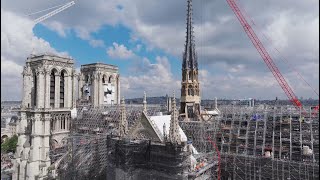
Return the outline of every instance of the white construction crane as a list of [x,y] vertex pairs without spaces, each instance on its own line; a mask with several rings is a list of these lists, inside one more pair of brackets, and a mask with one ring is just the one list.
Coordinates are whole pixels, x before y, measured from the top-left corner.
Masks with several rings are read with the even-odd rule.
[[52,9],[59,7],[59,8],[52,11],[34,20],[35,24],[37,24],[51,17],[72,6],[75,4],[75,1],[71,1],[71,2],[53,7],[43,10],[30,14],[28,16],[42,12]]
[[[70,1],[72,2],[68,2],[68,3],[56,6],[43,10],[27,15],[28,16],[36,14],[53,9],[55,9],[55,10],[52,11],[34,20],[34,25],[35,25],[53,16],[70,7],[74,5],[75,3],[75,1]],[[31,56],[35,54],[35,50],[33,46],[32,49]],[[58,8],[56,9],[54,8]]]

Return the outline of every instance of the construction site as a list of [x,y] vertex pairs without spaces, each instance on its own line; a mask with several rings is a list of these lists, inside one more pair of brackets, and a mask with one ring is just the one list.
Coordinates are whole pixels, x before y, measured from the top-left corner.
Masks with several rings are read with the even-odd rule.
[[[254,99],[250,99],[249,104],[229,105],[219,105],[216,98],[214,106],[206,107],[201,102],[198,62],[195,47],[192,14],[192,0],[187,0],[187,20],[186,37],[183,56],[180,99],[175,97],[175,93],[166,99],[166,104],[148,104],[145,92],[142,101],[136,104],[126,104],[124,98],[120,99],[120,76],[117,66],[100,63],[82,64],[78,75],[75,71],[73,59],[50,55],[35,55],[27,59],[23,74],[24,80],[24,96],[21,107],[19,120],[17,124],[18,142],[14,168],[15,168],[14,179],[50,179],[73,180],[99,179],[116,180],[160,180],[164,179],[187,180],[256,180],[291,179],[312,180],[319,179],[319,105],[309,106],[303,105],[295,94],[263,45],[235,0],[226,0],[254,46],[292,104],[288,105],[266,105],[258,106],[254,104]],[[73,1],[63,6],[59,12],[73,5]],[[35,20],[40,22],[52,15]]]
[[[191,1],[188,1],[187,15],[187,31],[185,51],[183,58],[180,106],[172,105],[174,100],[168,99],[165,108],[157,107],[147,107],[146,97],[143,102],[143,106],[121,106],[105,108],[86,107],[86,111],[82,108],[78,109],[78,117],[73,123],[71,136],[67,139],[69,159],[62,162],[57,171],[62,179],[82,178],[133,179],[254,179],[319,179],[319,120],[318,106],[312,107],[303,107],[285,80],[251,28],[246,21],[235,1],[229,0],[228,4],[240,21],[252,42],[275,77],[293,104],[293,106],[254,106],[254,102],[249,106],[225,106],[217,107],[217,101],[213,110],[201,110],[198,77],[198,64],[195,52],[192,25],[192,8]],[[164,118],[167,114],[171,116],[169,136],[178,134],[171,131],[173,124],[172,119],[179,118],[179,125],[187,139],[183,142],[176,142],[171,138],[166,138],[165,123],[163,128],[157,128],[157,123],[153,117]],[[138,133],[134,130],[139,127],[144,130]],[[175,115],[176,108],[180,109],[179,114]]]
[[[72,122],[72,132],[70,136],[65,139],[67,145],[51,151],[52,169],[57,169],[52,171],[50,175],[52,178],[67,179],[175,179],[209,179],[218,175],[216,170],[218,165],[218,160],[214,155],[214,151],[199,152],[192,146],[192,142],[185,141],[186,137],[178,137],[185,134],[180,132],[171,138],[169,130],[173,125],[172,120],[170,123],[170,115],[163,115],[168,112],[158,106],[152,106],[148,107],[139,105],[129,106],[122,105],[120,106],[96,107],[85,106],[78,109],[78,117]],[[159,127],[159,119],[169,117],[169,129]],[[172,141],[178,136],[177,142]],[[176,123],[178,123],[178,116],[176,116]]]
[[[128,125],[128,136],[119,136],[120,123],[124,114],[120,107],[91,108],[79,109],[79,117],[72,125],[72,134],[66,140],[67,146],[51,152],[53,165],[60,167],[52,175],[58,174],[61,179],[88,179],[92,178],[117,179],[251,179],[319,179],[319,174],[319,119],[318,114],[314,115],[309,111],[309,116],[303,116],[301,112],[291,107],[272,107],[263,109],[249,108],[241,106],[225,107],[219,107],[221,115],[212,117],[206,121],[179,121],[180,126],[188,138],[188,142],[176,146],[171,143],[152,140],[148,137],[136,136],[130,132],[140,120],[143,112],[143,106],[126,106],[125,114]],[[151,116],[161,113],[165,114],[166,110],[156,106],[148,108],[147,114]],[[192,144],[198,153],[194,154],[183,148],[188,144]],[[150,118],[150,124],[156,123]],[[191,163],[194,157],[196,163]],[[54,162],[55,158],[62,160]],[[197,166],[203,162],[203,166]],[[67,156],[64,158],[58,157]]]

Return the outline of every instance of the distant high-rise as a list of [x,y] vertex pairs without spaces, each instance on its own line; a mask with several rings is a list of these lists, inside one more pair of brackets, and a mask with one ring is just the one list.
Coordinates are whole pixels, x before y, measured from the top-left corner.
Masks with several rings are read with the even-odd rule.
[[195,113],[200,112],[200,91],[198,77],[198,67],[197,56],[195,50],[195,43],[193,34],[192,17],[192,0],[187,0],[187,26],[186,39],[185,48],[183,56],[182,70],[181,93],[181,103],[180,112],[182,116],[186,117],[186,119],[194,117]]

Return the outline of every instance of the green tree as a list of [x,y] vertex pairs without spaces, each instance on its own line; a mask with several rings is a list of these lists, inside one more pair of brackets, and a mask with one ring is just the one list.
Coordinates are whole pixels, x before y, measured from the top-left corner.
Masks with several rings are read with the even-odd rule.
[[18,137],[19,136],[16,135],[12,136],[13,137],[7,139],[4,143],[1,144],[1,152],[6,152],[4,153],[11,152],[15,152],[16,150],[16,146],[18,141]]

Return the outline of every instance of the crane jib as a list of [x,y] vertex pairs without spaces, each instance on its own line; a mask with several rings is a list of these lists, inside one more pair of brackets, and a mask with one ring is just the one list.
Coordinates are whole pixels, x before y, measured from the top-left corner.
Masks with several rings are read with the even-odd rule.
[[297,107],[302,107],[302,105],[293,91],[273,61],[271,57],[254,31],[242,13],[240,9],[236,3],[235,0],[227,0],[228,5],[229,5],[244,29],[245,32],[255,47],[273,75],[276,79],[280,86],[283,90],[291,102]]

